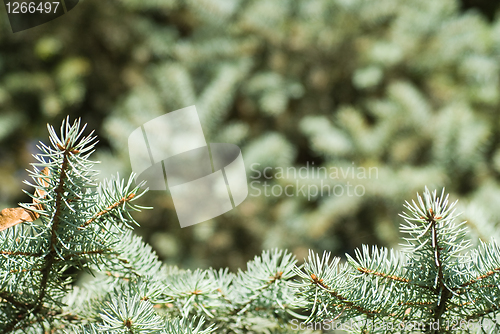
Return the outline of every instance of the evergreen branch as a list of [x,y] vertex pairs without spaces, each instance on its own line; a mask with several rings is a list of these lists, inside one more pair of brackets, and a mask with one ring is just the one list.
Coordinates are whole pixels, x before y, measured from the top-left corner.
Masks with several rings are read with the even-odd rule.
[[122,276],[118,273],[114,273],[109,271],[105,271],[104,274],[109,277],[113,277],[117,278],[122,279],[125,281],[129,281],[130,279],[124,276]]
[[[474,284],[482,280],[490,277],[496,274],[500,273],[500,268],[494,268],[494,269],[484,274],[477,277],[476,278],[464,283],[459,287],[458,287],[453,291],[462,289],[466,287]],[[484,287],[486,286],[481,286]]]
[[50,317],[57,318],[61,320],[64,320],[70,323],[74,321],[80,320],[77,316],[70,314],[62,314],[62,310],[52,310],[47,308],[43,308],[40,312],[41,316],[36,314],[36,318],[24,323],[15,329],[20,330],[26,329],[35,324],[41,324],[41,326],[43,333],[57,333],[59,328],[54,327],[50,329],[50,332],[46,330],[42,323],[42,321],[46,320]]
[[133,277],[153,276],[159,272],[161,264],[156,254],[151,247],[143,241],[140,237],[135,235],[129,230],[124,233],[121,233],[116,236],[120,240],[110,249],[112,252],[110,258],[103,258],[108,272],[114,273],[111,276],[129,279]]
[[409,283],[410,282],[409,280],[405,278],[379,272],[367,268],[359,267],[355,269],[367,275],[372,275],[384,278],[387,278],[396,281],[405,283]]
[[233,301],[229,299],[227,295],[223,292],[221,288],[217,288],[217,290],[224,301],[230,305],[233,305]]
[[265,285],[261,287],[256,291],[259,291],[259,294],[251,296],[248,301],[241,305],[237,308],[232,311],[231,314],[236,314],[240,315],[243,311],[247,309],[250,304],[251,304],[261,296],[263,292],[273,284],[282,279],[283,271],[279,271],[274,275],[270,277],[269,281],[268,281],[264,284]]
[[[315,274],[311,274],[311,282],[316,285],[323,289],[336,299],[341,302],[343,306],[353,309],[363,314],[371,316],[374,315],[380,315],[384,313],[378,310],[369,310],[360,306],[355,304],[354,302],[350,301],[345,297],[332,289],[327,285],[323,281],[323,279],[319,279]],[[395,316],[395,314],[384,314],[387,315]]]
[[434,305],[434,302],[428,301],[430,302],[399,302],[398,305],[403,306],[417,306],[430,305]]
[[[33,319],[17,326],[11,330],[24,330],[35,324],[39,323],[39,319],[38,317],[35,319]],[[28,316],[28,313],[24,314],[26,315],[22,315],[22,317],[23,319]],[[45,330],[43,326],[42,325],[42,330],[45,334]]]
[[296,261],[292,254],[286,251],[274,250],[263,252],[262,256],[258,257],[248,263],[246,272],[240,271],[233,281],[233,287],[236,291],[241,290],[238,294],[240,296],[232,306],[235,307],[230,312],[231,315],[236,315],[240,316],[249,311],[274,310],[274,312],[283,312],[288,309],[289,304],[286,300],[280,301],[268,300],[269,296],[275,295],[288,294],[289,287],[287,282],[295,276],[294,267]]
[[[57,136],[53,128],[48,126],[53,149],[41,143],[41,149],[49,158],[51,162],[46,162],[42,155],[34,155],[44,168],[41,173],[33,173],[38,183],[33,199],[34,206],[29,204],[23,206],[29,210],[34,209],[37,217],[43,212],[42,219],[46,229],[34,237],[20,235],[25,241],[27,247],[33,245],[39,248],[43,246],[46,250],[35,252],[20,250],[12,253],[18,256],[24,254],[25,259],[37,254],[43,254],[42,263],[30,262],[32,268],[10,269],[8,273],[12,274],[38,271],[42,274],[37,277],[37,288],[33,294],[36,296],[31,309],[20,316],[13,317],[2,329],[2,333],[9,333],[17,328],[25,322],[27,315],[32,314],[35,318],[33,323],[39,323],[46,318],[37,316],[45,311],[44,304],[46,300],[58,304],[57,290],[60,293],[64,291],[64,286],[68,284],[69,280],[63,281],[63,272],[54,272],[54,264],[65,258],[64,252],[59,251],[57,246],[65,246],[59,238],[59,233],[71,233],[71,229],[61,228],[63,221],[69,227],[73,226],[72,221],[82,217],[82,213],[76,211],[71,202],[85,200],[77,192],[86,188],[91,181],[86,175],[89,171],[89,162],[86,157],[74,156],[82,152],[90,150],[93,145],[91,135],[77,142],[85,127],[79,130],[79,120],[70,126],[68,118],[61,128],[61,140]],[[36,239],[42,240],[48,244],[30,242]],[[55,285],[50,275],[59,280],[59,284]],[[48,295],[49,286],[56,289]],[[42,211],[52,212],[49,222],[47,213]],[[61,268],[72,264],[68,260]],[[71,172],[75,175],[74,179],[70,178]],[[33,227],[31,233],[39,229]],[[71,163],[70,158],[74,159],[76,163]],[[64,209],[68,209],[67,214]]]
[[488,314],[496,312],[500,310],[500,307],[495,305],[493,305],[488,308],[478,313],[473,314],[466,317],[467,320],[471,320],[481,318],[487,316]]
[[[68,156],[71,151],[66,148],[63,152],[63,159],[57,187],[55,190],[56,196],[56,200],[55,205],[56,209],[52,221],[51,232],[49,248],[49,252],[44,257],[45,266],[41,269],[42,275],[39,286],[39,294],[37,300],[34,304],[33,313],[38,313],[42,309],[43,301],[45,297],[49,275],[52,269],[57,252],[55,248],[57,241],[57,231],[60,221],[60,216],[62,212],[62,206],[65,180],[66,178],[66,171],[68,167]],[[19,323],[23,322],[28,313],[25,313],[20,316],[12,320],[10,324],[8,324],[2,332],[2,334],[8,333],[14,330]],[[66,147],[69,143],[69,137],[66,142]]]
[[112,210],[129,201],[135,197],[135,193],[131,193],[126,197],[124,197],[118,201],[113,204],[109,206],[105,209],[99,212],[93,217],[88,220],[80,226],[80,229],[82,229],[94,222],[95,220],[104,215],[112,211]]
[[[361,267],[358,267],[355,269],[367,275],[372,275],[377,277],[386,278],[387,278],[393,281],[403,283],[410,283],[412,282],[408,279],[403,277],[398,276],[375,271],[370,269]],[[423,285],[415,285],[411,285],[418,288],[421,288],[427,290],[434,291],[434,290],[427,286]]]
[[28,269],[22,269],[20,270],[12,269],[8,272],[12,274],[23,272],[30,272],[41,271],[44,269],[42,268],[32,268]]
[[434,249],[435,258],[435,262],[438,269],[438,279],[436,289],[436,294],[439,295],[438,302],[434,310],[434,322],[441,323],[440,321],[443,314],[446,310],[447,302],[452,297],[452,293],[445,284],[443,270],[443,265],[441,257],[441,251],[443,248],[439,245],[437,233],[435,216],[431,208],[429,208],[429,216],[425,219],[431,223],[432,245]]
[[473,305],[479,300],[477,299],[474,300],[465,302],[460,304],[452,303],[450,302],[446,309],[446,311],[451,310],[457,308],[463,308],[464,306]]
[[17,300],[11,295],[5,292],[6,291],[1,291],[3,292],[0,292],[0,299],[6,300],[7,301],[13,305],[20,309],[29,309],[33,307],[34,306],[28,303],[22,302],[21,302]]
[[110,249],[101,249],[99,250],[93,250],[89,251],[75,252],[63,257],[64,258],[56,258],[55,262],[60,261],[66,261],[70,260],[75,257],[80,257],[83,255],[99,255],[108,254],[106,253],[112,250]]
[[20,323],[27,317],[29,313],[25,312],[24,313],[20,313],[16,318],[16,319],[6,326],[2,332],[3,333],[9,333],[17,328]]
[[56,246],[57,242],[57,231],[61,219],[64,188],[67,175],[66,174],[68,166],[68,158],[73,148],[68,147],[69,141],[69,137],[64,148],[59,143],[58,146],[63,152],[63,159],[57,188],[55,189],[56,197],[55,205],[56,209],[52,221],[50,242],[48,254],[45,257],[45,267],[42,271],[42,276],[40,284],[40,292],[38,300],[34,309],[35,313],[40,309],[45,297],[48,279],[57,254]]

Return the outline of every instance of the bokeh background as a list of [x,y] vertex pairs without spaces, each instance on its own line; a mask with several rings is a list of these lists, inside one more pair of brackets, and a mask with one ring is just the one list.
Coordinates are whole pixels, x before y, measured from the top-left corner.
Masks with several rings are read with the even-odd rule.
[[131,131],[145,122],[170,111],[196,104],[208,142],[229,142],[241,147],[250,181],[266,182],[271,186],[318,184],[318,178],[258,178],[254,169],[296,167],[377,168],[377,177],[366,179],[347,177],[322,180],[331,185],[362,185],[364,196],[252,196],[256,190],[238,208],[207,222],[181,229],[169,193],[151,192],[141,202],[155,208],[135,215],[141,226],[138,230],[166,262],[186,268],[229,267],[234,270],[266,248],[286,248],[302,259],[309,249],[327,250],[341,256],[364,243],[397,247],[404,200],[415,199],[415,192],[446,187],[453,199],[460,199],[459,205],[475,239],[495,236],[500,215],[500,26],[499,3],[488,0],[307,0],[83,0],[69,13],[44,25],[12,34],[4,7],[0,5],[0,209],[30,199],[20,191],[38,141],[47,141],[46,123],[58,127],[67,114],[73,119],[79,117],[97,132],[100,141],[95,156],[104,178],[117,172],[126,177],[131,171],[126,139]]

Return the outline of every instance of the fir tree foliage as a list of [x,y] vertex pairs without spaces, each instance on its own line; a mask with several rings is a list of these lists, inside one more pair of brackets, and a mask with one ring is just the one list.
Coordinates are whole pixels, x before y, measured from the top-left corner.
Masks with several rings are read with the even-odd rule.
[[418,194],[418,200],[405,205],[408,211],[401,215],[405,221],[401,228],[406,242],[401,250],[363,246],[356,250],[354,258],[348,255],[347,263],[340,264],[340,258],[330,259],[330,253],[325,253],[321,256],[311,253],[303,269],[296,271],[302,282],[298,284],[298,299],[306,309],[310,310],[308,322],[355,320],[349,323],[351,331],[357,333],[421,333],[497,333],[500,328],[498,324],[500,249],[494,239],[489,244],[481,241],[479,247],[471,249],[471,243],[466,234],[465,222],[455,223],[455,202],[450,204],[443,188],[441,195],[426,189],[422,197]]
[[2,280],[0,321],[2,334],[23,329],[37,323],[46,323],[51,317],[56,316],[63,305],[61,300],[67,292],[72,279],[70,274],[71,270],[88,270],[91,265],[102,265],[102,256],[114,256],[113,246],[117,241],[117,231],[123,231],[135,223],[129,212],[142,208],[132,203],[140,196],[137,188],[132,188],[132,178],[127,182],[117,179],[97,185],[94,181],[96,172],[93,168],[94,162],[89,159],[96,141],[93,135],[83,136],[85,127],[80,127],[80,121],[71,124],[68,119],[62,123],[60,134],[52,127],[48,126],[51,146],[41,143],[38,147],[43,153],[34,156],[37,161],[30,172],[33,182],[25,182],[36,189],[34,194],[28,193],[33,199],[33,203],[20,204],[22,207],[39,215],[39,220],[16,225],[4,231],[0,236],[2,247],[0,263]]
[[[0,333],[40,333],[55,332],[78,333],[211,333],[217,325],[218,332],[246,332],[281,331],[292,313],[292,289],[287,283],[295,276],[293,271],[296,261],[290,253],[281,251],[265,252],[247,265],[248,269],[237,274],[230,273],[226,270],[182,270],[162,265],[152,248],[131,232],[131,228],[136,224],[130,213],[145,208],[134,203],[143,193],[138,192],[139,186],[132,187],[133,175],[126,181],[117,178],[97,184],[94,179],[97,173],[93,168],[95,162],[89,159],[96,141],[92,134],[85,136],[79,120],[70,125],[69,118],[62,123],[60,135],[49,125],[51,147],[42,143],[38,146],[42,153],[35,156],[37,161],[31,174],[33,181],[28,183],[35,189],[34,194],[27,192],[33,199],[33,203],[22,204],[23,208],[37,214],[38,220],[19,223],[1,232],[0,270],[2,281],[0,288]],[[91,281],[81,286],[74,286],[74,278],[70,273],[81,270],[94,276]]]
[[[246,269],[233,274],[226,269],[184,270],[161,263],[152,248],[130,230],[136,223],[130,213],[145,208],[134,203],[142,194],[132,186],[132,177],[126,182],[117,178],[96,185],[94,163],[90,159],[96,139],[91,135],[85,136],[78,120],[71,125],[68,118],[62,125],[60,135],[49,125],[51,147],[42,143],[32,172],[33,203],[22,204],[23,208],[37,214],[39,219],[25,221],[1,231],[0,274],[2,278],[0,289],[0,333],[191,333],[195,334],[222,333],[293,333],[298,320],[306,328],[342,322],[343,328],[353,333],[450,333],[498,333],[500,248],[494,240],[474,247],[467,236],[466,223],[455,223],[455,202],[449,203],[448,194],[426,191],[417,200],[406,204],[407,211],[401,215],[405,222],[401,226],[405,242],[400,250],[364,246],[343,262],[326,251],[322,256],[311,251],[304,264],[300,265],[291,253],[281,250],[266,251],[249,262]],[[76,270],[86,272],[89,278],[77,286],[72,275]]]

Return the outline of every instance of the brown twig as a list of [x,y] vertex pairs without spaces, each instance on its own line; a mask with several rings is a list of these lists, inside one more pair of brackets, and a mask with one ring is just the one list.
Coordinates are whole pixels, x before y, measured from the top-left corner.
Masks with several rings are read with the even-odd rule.
[[124,197],[118,201],[111,205],[105,209],[99,212],[80,226],[80,229],[82,229],[94,222],[95,220],[116,208],[119,206],[135,197],[135,196],[134,192],[126,197]]

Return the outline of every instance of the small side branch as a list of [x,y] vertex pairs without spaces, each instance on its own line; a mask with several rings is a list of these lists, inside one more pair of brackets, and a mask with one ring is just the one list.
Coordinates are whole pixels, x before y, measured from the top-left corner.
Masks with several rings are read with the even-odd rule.
[[80,226],[80,230],[91,224],[100,217],[108,213],[114,209],[118,207],[124,203],[129,201],[135,197],[135,194],[132,193],[126,197],[124,197],[118,201],[111,205],[105,209],[99,212]]
[[62,259],[57,259],[54,261],[62,261],[62,260],[66,261],[70,260],[74,257],[80,257],[84,255],[100,255],[104,254],[109,251],[111,250],[109,249],[105,249],[101,250],[97,250],[89,251],[77,252],[70,254]]
[[0,251],[0,255],[15,256],[26,256],[39,257],[43,255],[40,253],[21,252],[4,251]]
[[435,291],[435,293],[438,297],[439,302],[434,309],[434,320],[436,323],[440,323],[441,318],[446,310],[447,304],[449,300],[452,296],[452,292],[445,286],[445,282],[443,269],[443,265],[441,257],[441,252],[443,249],[439,244],[437,232],[436,219],[440,219],[442,217],[436,217],[433,211],[430,207],[427,215],[426,220],[431,223],[431,236],[432,246],[434,251],[435,261],[436,266],[438,270],[437,285]]
[[[369,316],[380,315],[382,312],[378,310],[369,310],[358,305],[348,300],[348,299],[332,289],[327,285],[323,281],[323,279],[319,279],[315,274],[311,274],[311,280],[313,283],[326,291],[342,303],[345,308],[349,308],[354,309],[359,312]],[[395,316],[395,314],[386,314],[391,316]]]
[[410,282],[408,279],[400,277],[393,275],[386,274],[381,272],[379,272],[366,268],[362,267],[358,267],[357,270],[365,274],[372,275],[384,278],[387,278],[396,281],[405,283],[409,283]]
[[34,306],[28,303],[21,302],[15,299],[12,295],[7,293],[8,292],[2,291],[4,292],[0,292],[0,299],[4,300],[15,306],[19,309],[28,309],[33,307]]
[[457,290],[467,287],[478,282],[494,275],[500,273],[500,268],[496,268],[492,270],[469,281],[464,283],[457,288]]
[[478,313],[470,315],[466,317],[466,320],[474,320],[485,316],[491,313],[498,312],[500,309],[500,307],[493,305],[491,307],[484,310]]
[[269,281],[267,281],[265,285],[258,289],[259,293],[258,295],[255,295],[251,297],[250,298],[247,302],[235,309],[230,313],[235,314],[239,314],[244,310],[256,299],[257,299],[260,294],[266,289],[274,283],[282,279],[283,272],[279,271],[274,275],[270,277],[269,276]]

